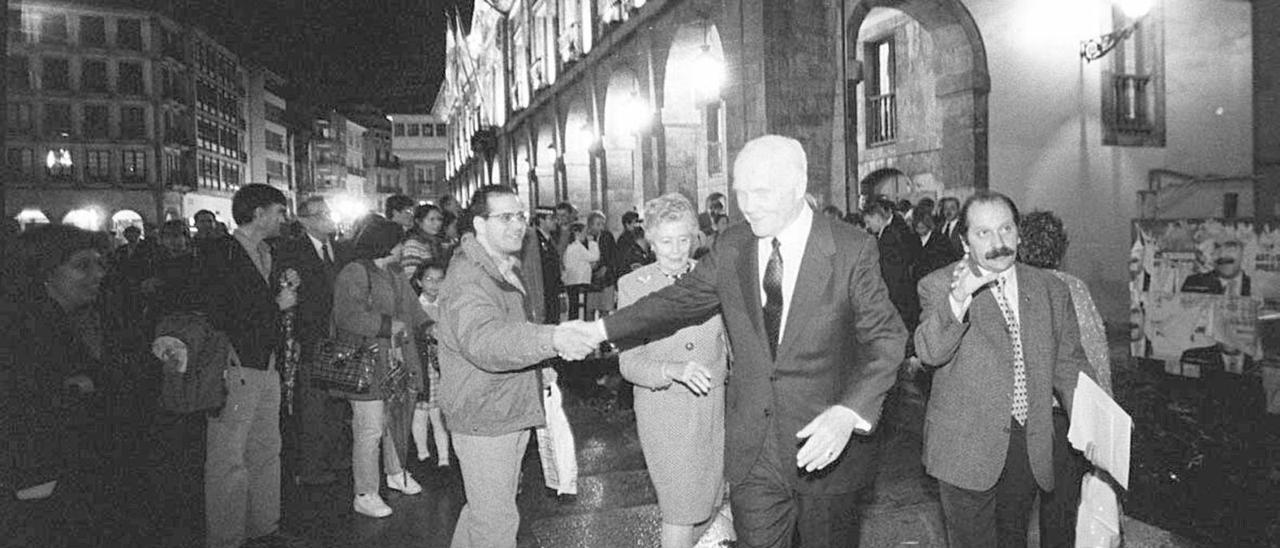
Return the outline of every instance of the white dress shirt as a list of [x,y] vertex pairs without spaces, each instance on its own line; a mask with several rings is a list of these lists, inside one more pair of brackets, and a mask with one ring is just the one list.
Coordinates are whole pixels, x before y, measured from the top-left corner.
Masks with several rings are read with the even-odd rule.
[[326,257],[326,250],[328,250],[328,256],[331,261],[335,259],[329,242],[320,240],[316,238],[309,233],[306,233],[319,258],[322,260]]
[[801,213],[775,237],[768,237],[758,238],[758,285],[762,305],[768,301],[764,292],[763,279],[768,262],[772,254],[772,239],[777,238],[781,244],[779,250],[783,268],[781,286],[783,300],[782,305],[778,344],[781,344],[796,282],[814,218],[812,210],[806,206],[801,208]]

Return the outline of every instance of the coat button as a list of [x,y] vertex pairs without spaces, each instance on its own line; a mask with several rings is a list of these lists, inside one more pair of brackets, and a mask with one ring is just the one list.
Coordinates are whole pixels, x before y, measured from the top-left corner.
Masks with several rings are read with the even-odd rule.
[[772,412],[771,409],[766,408],[764,411],[764,415],[767,417],[768,417],[772,416]]
[[695,349],[695,345],[693,342],[690,342],[686,343],[685,348],[686,350],[691,351]]

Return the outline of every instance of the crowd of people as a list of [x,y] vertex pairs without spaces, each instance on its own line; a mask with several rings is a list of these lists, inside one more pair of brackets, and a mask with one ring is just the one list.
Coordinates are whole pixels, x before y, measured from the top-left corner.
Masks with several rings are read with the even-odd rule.
[[[747,222],[731,225],[723,193],[709,195],[701,212],[681,194],[664,195],[621,215],[618,235],[599,210],[580,215],[570,202],[531,210],[509,186],[479,188],[464,209],[449,196],[428,204],[397,195],[341,235],[322,196],[303,199],[290,217],[283,193],[266,185],[246,185],[233,197],[234,232],[221,229],[212,211],[169,222],[150,232],[127,228],[113,251],[108,235],[55,224],[29,228],[8,247],[1,372],[10,457],[3,462],[6,528],[22,545],[61,546],[81,538],[124,539],[133,507],[101,505],[102,497],[162,496],[170,488],[192,491],[191,472],[202,478],[208,547],[298,545],[279,528],[281,481],[320,486],[351,475],[353,512],[376,519],[392,514],[382,488],[414,496],[424,490],[405,466],[411,455],[461,469],[466,500],[451,540],[454,547],[514,547],[519,521],[515,492],[531,429],[545,424],[543,390],[562,369],[617,348],[621,375],[633,385],[637,429],[661,510],[663,547],[692,547],[728,498],[740,546],[853,546],[859,537],[859,505],[873,484],[882,405],[904,370],[929,377],[924,466],[937,479],[952,546],[1022,545],[1034,499],[1041,499],[1041,545],[1071,546],[1080,477],[1089,464],[1064,439],[1078,371],[1110,385],[1100,319],[1083,282],[1057,270],[1067,244],[1061,221],[1046,211],[1021,217],[1010,198],[989,192],[908,203],[873,198],[855,215],[813,206],[804,151],[796,140],[769,135],[747,142],[734,164],[736,204]],[[372,358],[358,388],[330,383],[321,364],[337,344],[367,347]],[[219,375],[210,389],[189,379],[210,369]]]

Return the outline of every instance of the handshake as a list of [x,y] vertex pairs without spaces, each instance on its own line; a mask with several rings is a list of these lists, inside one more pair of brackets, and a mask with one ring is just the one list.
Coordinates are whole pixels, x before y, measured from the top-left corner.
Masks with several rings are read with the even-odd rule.
[[560,357],[566,360],[573,361],[581,360],[597,350],[600,344],[604,342],[607,338],[602,321],[588,322],[575,320],[557,325],[553,333],[553,346]]

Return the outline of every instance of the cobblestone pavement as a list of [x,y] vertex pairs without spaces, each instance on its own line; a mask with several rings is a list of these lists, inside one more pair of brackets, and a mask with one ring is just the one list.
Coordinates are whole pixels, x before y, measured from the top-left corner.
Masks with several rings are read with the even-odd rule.
[[[632,412],[626,408],[625,386],[599,385],[592,378],[563,375],[567,410],[576,437],[580,476],[577,496],[558,496],[544,487],[536,447],[532,443],[524,461],[519,503],[522,519],[518,537],[520,548],[574,548],[657,547],[659,520],[656,497],[644,466]],[[383,495],[396,513],[380,521],[352,513],[351,478],[323,487],[284,486],[284,530],[301,538],[308,547],[402,547],[427,548],[447,546],[464,498],[457,466],[436,468],[434,458],[421,463],[411,457],[410,470],[425,488],[421,495],[409,497],[383,488]],[[946,547],[935,482],[924,474],[920,460],[923,401],[909,391],[896,393],[888,401],[883,425],[881,462],[874,493],[864,510],[863,547],[911,546]],[[181,496],[183,507],[168,525],[157,527],[161,546],[200,546],[199,500]],[[1129,519],[1126,523],[1127,546],[1191,546],[1158,529]],[[722,517],[699,546],[731,546],[731,524]]]

